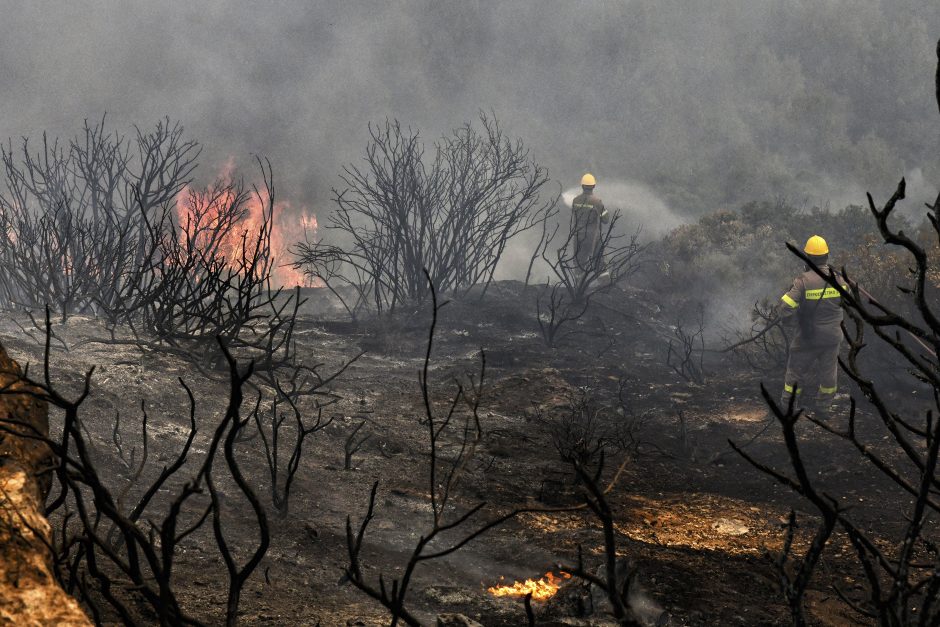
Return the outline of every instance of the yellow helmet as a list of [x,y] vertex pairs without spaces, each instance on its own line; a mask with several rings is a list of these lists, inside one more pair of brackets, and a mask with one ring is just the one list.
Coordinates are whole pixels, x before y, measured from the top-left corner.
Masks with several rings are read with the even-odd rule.
[[804,251],[807,255],[816,256],[828,255],[829,251],[828,245],[825,240],[821,237],[817,235],[814,235],[808,239],[804,248]]
[[596,181],[594,176],[590,172],[583,175],[581,181],[581,185],[584,186],[592,186],[592,187],[596,185]]

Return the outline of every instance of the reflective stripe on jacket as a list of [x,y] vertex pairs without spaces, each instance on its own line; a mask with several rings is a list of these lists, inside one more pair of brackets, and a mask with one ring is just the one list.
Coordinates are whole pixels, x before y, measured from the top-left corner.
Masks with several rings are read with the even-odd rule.
[[[843,315],[839,291],[814,271],[810,269],[794,279],[791,289],[781,297],[780,313],[784,319],[795,315],[799,323],[791,346],[827,345],[840,342],[842,338],[841,326]],[[843,289],[848,289],[843,277],[837,273],[836,277]],[[829,265],[820,268],[824,273],[835,272]]]

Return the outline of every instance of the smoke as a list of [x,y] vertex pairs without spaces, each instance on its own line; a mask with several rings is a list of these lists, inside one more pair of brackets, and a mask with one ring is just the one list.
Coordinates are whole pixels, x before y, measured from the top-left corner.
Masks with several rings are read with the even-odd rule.
[[[906,7],[883,0],[835,0],[823,3],[770,3],[728,0],[691,4],[682,0],[608,0],[439,3],[429,0],[376,4],[338,1],[255,3],[208,0],[201,3],[86,0],[66,4],[39,0],[6,5],[0,27],[0,137],[68,136],[107,111],[114,128],[127,134],[166,115],[179,120],[205,147],[202,160],[209,177],[231,155],[248,172],[254,154],[266,154],[273,162],[280,198],[324,213],[343,164],[360,163],[368,138],[366,123],[392,117],[419,130],[427,142],[491,110],[509,135],[524,139],[532,155],[558,181],[571,181],[585,171],[630,173],[623,205],[670,207],[674,215],[694,216],[756,200],[786,197],[839,204],[864,201],[864,191],[890,191],[901,174],[920,170],[923,181],[940,181],[933,85],[935,37],[940,30],[940,4]],[[675,220],[652,210],[640,216],[651,230]],[[611,207],[620,201],[612,183],[604,192]]]
[[[901,206],[900,213],[911,219],[916,223],[923,219],[926,211],[925,203],[932,205],[938,199],[938,183],[927,179],[922,168],[915,168],[905,175],[906,186],[905,196],[909,200]],[[882,194],[882,200],[888,196],[888,189]]]
[[[670,208],[651,188],[637,181],[615,181],[603,181],[595,190],[596,195],[601,198],[608,210],[620,210],[624,218],[626,230],[634,230],[639,227],[644,240],[653,239],[661,237],[686,221]],[[582,192],[580,187],[572,187],[563,192],[562,199],[567,207],[571,207],[574,197]]]

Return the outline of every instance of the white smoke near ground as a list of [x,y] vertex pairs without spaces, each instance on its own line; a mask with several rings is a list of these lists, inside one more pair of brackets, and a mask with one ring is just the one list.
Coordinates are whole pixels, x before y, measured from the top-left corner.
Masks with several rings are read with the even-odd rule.
[[[832,211],[838,211],[851,206],[868,207],[867,194],[871,194],[877,206],[881,206],[895,191],[895,186],[902,176],[900,169],[890,184],[883,185],[851,179],[847,180],[822,173],[815,173],[810,180],[803,181],[803,187],[797,187],[794,195],[783,198],[788,204],[809,208],[817,207]],[[938,193],[937,184],[931,180],[921,167],[914,167],[902,172],[906,182],[906,200],[898,204],[896,211],[901,215],[919,220],[923,215],[924,203],[934,203]]]
[[[623,214],[617,233],[628,235],[639,229],[641,242],[655,241],[687,221],[667,205],[652,188],[638,181],[623,180],[599,183],[595,191],[609,211],[618,210]],[[495,274],[497,280],[524,280],[540,231],[537,227],[512,241],[505,252]],[[556,218],[559,228],[557,238],[559,246],[563,243],[569,227],[570,211],[573,199],[581,192],[581,187],[572,187],[562,192],[560,212]],[[533,281],[544,283],[551,273],[547,265],[542,259],[536,259],[531,272]]]
[[[655,239],[665,235],[686,221],[670,208],[664,200],[650,187],[638,181],[624,180],[615,180],[610,182],[600,181],[595,189],[595,195],[601,199],[608,210],[621,209],[626,229],[631,231],[641,226],[644,240]],[[575,197],[582,192],[580,187],[572,187],[563,192],[562,197],[566,207],[570,208]]]
[[[746,282],[723,286],[717,293],[696,293],[695,298],[702,302],[706,312],[706,340],[710,345],[736,333],[749,330],[753,324],[751,313],[755,304],[765,300],[774,305],[790,284],[780,283],[761,276],[750,276]],[[808,209],[816,207],[835,213],[852,206],[868,207],[867,193],[871,194],[876,206],[881,207],[894,192],[896,187],[877,188],[852,180],[842,180],[818,173],[808,185],[804,195],[783,199],[787,203]],[[906,184],[905,199],[896,205],[895,216],[905,218],[915,225],[920,223],[926,215],[925,203],[934,204],[939,190],[920,167],[914,167],[903,174]],[[706,267],[720,267],[731,259],[719,251],[701,252],[699,263]],[[784,270],[794,277],[803,271],[803,261],[786,253],[783,257]],[[781,251],[786,243],[775,239],[767,243],[768,247],[778,247]],[[794,243],[801,247],[807,237],[817,233],[807,232]],[[870,224],[870,232],[877,236],[877,228],[873,219]],[[833,234],[823,232],[818,234],[828,237]]]

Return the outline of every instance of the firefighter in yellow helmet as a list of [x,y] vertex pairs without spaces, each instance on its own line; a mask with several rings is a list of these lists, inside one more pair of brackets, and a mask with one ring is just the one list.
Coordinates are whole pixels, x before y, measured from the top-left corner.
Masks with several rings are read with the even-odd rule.
[[600,272],[600,265],[603,261],[603,237],[601,224],[609,221],[608,213],[601,199],[593,194],[596,183],[595,177],[589,173],[585,173],[581,179],[582,193],[574,198],[572,205],[572,241],[575,247],[575,260],[578,269],[581,273],[592,274]]
[[[795,278],[789,291],[782,296],[777,310],[785,321],[795,318],[797,323],[794,335],[790,345],[781,406],[785,409],[795,391],[797,396],[795,406],[811,409],[814,404],[824,411],[828,411],[837,392],[838,359],[842,336],[841,326],[843,315],[839,291],[820,276],[807,264],[803,273]],[[806,243],[803,251],[825,275],[832,271],[843,289],[847,289],[844,278],[828,265],[829,249],[825,239],[814,234]],[[816,403],[807,397],[812,396],[815,391]],[[814,390],[809,386],[817,383],[819,387]]]

